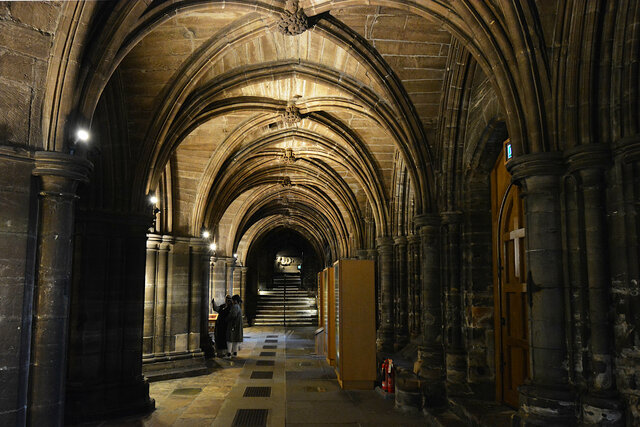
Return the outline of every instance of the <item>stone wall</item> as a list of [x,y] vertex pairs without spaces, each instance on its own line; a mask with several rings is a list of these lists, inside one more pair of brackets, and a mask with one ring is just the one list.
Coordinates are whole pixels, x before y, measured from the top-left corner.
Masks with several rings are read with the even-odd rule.
[[30,360],[32,306],[33,302],[37,224],[37,201],[32,175],[33,161],[29,152],[15,148],[3,146],[0,149],[0,176],[9,177],[9,181],[0,186],[0,302],[0,317],[1,321],[0,342],[0,381],[3,385],[0,395],[0,425],[20,425],[25,422],[26,412],[28,376]]
[[62,7],[62,2],[5,2],[0,5],[0,112],[0,144],[15,144],[23,146],[41,147],[43,142],[41,124],[43,120],[43,106],[50,55],[55,32]]

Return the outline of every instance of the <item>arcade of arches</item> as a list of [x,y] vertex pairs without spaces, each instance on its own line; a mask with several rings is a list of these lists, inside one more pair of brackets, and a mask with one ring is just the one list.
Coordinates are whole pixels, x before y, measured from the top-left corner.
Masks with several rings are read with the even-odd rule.
[[212,348],[206,332],[210,296],[230,292],[243,294],[250,322],[258,289],[271,277],[263,274],[279,251],[302,251],[302,286],[321,269],[342,258],[375,259],[377,347],[380,355],[399,351],[422,363],[420,388],[427,410],[437,410],[459,395],[513,406],[516,425],[638,425],[640,419],[639,203],[640,199],[640,1],[390,0],[115,0],[52,2],[0,2],[0,378],[0,424],[45,426],[150,410],[147,374],[170,360],[197,371]]

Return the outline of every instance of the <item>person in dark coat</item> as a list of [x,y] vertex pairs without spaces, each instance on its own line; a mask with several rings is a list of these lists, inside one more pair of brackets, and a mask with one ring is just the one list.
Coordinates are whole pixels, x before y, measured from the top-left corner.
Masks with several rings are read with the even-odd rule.
[[215,304],[215,298],[212,298],[212,304],[213,308],[218,314],[215,325],[214,335],[216,351],[220,355],[226,355],[227,351],[227,338],[228,320],[229,314],[233,305],[231,296],[227,295],[225,298],[225,302],[219,306]]
[[236,357],[239,345],[243,340],[243,325],[241,305],[242,301],[239,295],[234,295],[232,299],[233,304],[231,307],[228,318],[227,331],[227,357]]

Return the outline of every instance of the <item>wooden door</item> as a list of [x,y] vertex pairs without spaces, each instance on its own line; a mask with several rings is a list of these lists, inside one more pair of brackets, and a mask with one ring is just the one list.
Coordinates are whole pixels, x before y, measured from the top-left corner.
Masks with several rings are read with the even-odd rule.
[[505,147],[493,170],[492,177],[493,250],[494,278],[495,327],[496,331],[496,386],[498,400],[515,407],[519,404],[517,387],[530,377],[529,350],[528,311],[526,289],[526,273],[524,243],[526,231],[524,221],[523,205],[518,187],[514,185],[509,187],[511,177],[505,166],[505,154],[509,141],[506,141]]

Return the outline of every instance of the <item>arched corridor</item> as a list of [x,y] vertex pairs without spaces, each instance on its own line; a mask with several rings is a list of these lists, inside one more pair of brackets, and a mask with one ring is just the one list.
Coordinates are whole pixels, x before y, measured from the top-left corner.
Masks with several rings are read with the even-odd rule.
[[[340,371],[341,345],[367,337],[359,362],[374,374],[386,357],[405,361],[398,368],[398,410],[416,410],[427,423],[437,413],[464,414],[471,403],[508,409],[514,425],[634,425],[640,423],[639,197],[640,127],[640,1],[394,0],[83,0],[58,2],[0,2],[0,331],[1,425],[72,425],[161,411],[149,393],[149,380],[206,375],[217,352],[212,337],[214,309],[229,294],[242,298],[245,327],[312,325],[324,329],[322,347]],[[345,273],[350,262],[367,268],[367,275]],[[347,319],[341,310],[363,316],[357,321]]]

